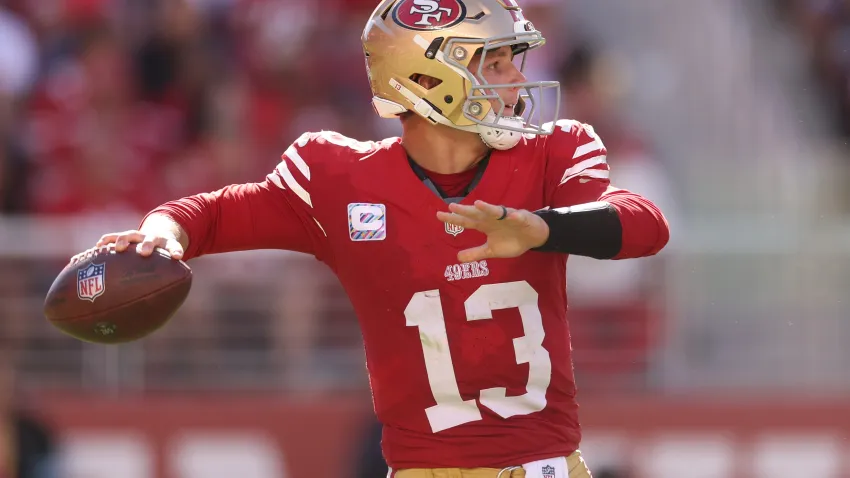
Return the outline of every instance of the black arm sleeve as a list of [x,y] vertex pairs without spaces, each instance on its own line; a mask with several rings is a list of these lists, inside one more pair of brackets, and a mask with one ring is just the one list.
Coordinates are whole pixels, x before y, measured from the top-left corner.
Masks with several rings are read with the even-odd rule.
[[538,210],[533,213],[544,219],[550,230],[548,239],[543,245],[532,250],[547,252],[554,252],[573,255],[587,256],[598,259],[612,259],[620,253],[622,246],[622,227],[618,213],[614,206],[606,202],[594,202],[586,204],[563,208]]

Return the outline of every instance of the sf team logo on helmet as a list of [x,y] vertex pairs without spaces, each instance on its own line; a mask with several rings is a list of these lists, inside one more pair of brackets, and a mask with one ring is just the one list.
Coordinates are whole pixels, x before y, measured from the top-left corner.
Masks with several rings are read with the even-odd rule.
[[466,5],[460,0],[401,0],[394,9],[393,16],[395,22],[405,28],[424,31],[448,28],[457,24],[464,20],[466,16]]

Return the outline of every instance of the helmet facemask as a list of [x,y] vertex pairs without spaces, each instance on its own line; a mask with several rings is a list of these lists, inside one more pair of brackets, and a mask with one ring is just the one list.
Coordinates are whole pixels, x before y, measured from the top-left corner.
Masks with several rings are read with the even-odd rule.
[[[474,123],[484,142],[497,149],[509,149],[517,144],[523,134],[536,135],[547,135],[553,132],[554,124],[558,117],[560,101],[560,84],[555,81],[529,81],[521,83],[489,84],[484,76],[484,69],[489,53],[509,46],[513,54],[521,56],[520,72],[525,72],[526,56],[529,50],[541,45],[544,41],[539,32],[532,32],[520,36],[512,35],[490,38],[483,41],[476,39],[456,38],[449,40],[444,51],[448,53],[444,60],[458,73],[464,76],[469,84],[469,88],[463,110],[464,117]],[[479,46],[475,52],[480,58],[477,69],[473,72],[461,63],[470,49],[463,45]],[[499,94],[500,90],[520,89],[518,101],[510,110],[506,111],[507,104]],[[552,107],[548,107],[544,98],[551,100]],[[550,98],[546,98],[546,93],[550,93]]]

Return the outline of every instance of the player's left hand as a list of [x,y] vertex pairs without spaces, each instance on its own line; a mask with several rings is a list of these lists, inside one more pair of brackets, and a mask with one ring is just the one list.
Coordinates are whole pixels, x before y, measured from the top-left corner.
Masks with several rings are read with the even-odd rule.
[[472,206],[456,204],[449,204],[450,213],[439,211],[436,217],[441,221],[482,232],[487,236],[486,242],[479,246],[458,252],[458,260],[465,263],[492,258],[510,258],[517,257],[531,249],[543,245],[548,238],[549,232],[548,226],[542,218],[528,211],[493,205],[479,200]]

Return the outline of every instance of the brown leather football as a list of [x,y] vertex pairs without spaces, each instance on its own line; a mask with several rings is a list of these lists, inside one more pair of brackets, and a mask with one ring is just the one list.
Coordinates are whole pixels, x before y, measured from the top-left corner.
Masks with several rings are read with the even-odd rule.
[[66,334],[87,342],[106,344],[115,344],[133,341],[145,337],[163,326],[181,306],[190,291],[192,280],[192,270],[182,261],[172,259],[166,251],[159,249],[148,257],[139,256],[133,244],[124,252],[116,252],[113,245],[87,251],[70,262],[57,277],[48,292],[44,304],[44,314],[53,325]]

